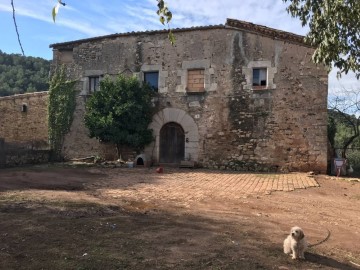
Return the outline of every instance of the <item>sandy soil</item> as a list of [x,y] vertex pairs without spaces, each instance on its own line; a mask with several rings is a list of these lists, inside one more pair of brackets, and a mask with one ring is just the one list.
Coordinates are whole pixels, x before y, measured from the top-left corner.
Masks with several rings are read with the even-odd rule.
[[[0,269],[360,269],[360,182],[355,179],[344,179],[319,175],[314,177],[320,187],[300,189],[289,192],[279,191],[268,194],[241,194],[237,196],[230,192],[228,196],[216,197],[202,197],[195,200],[187,199],[186,194],[191,194],[195,186],[180,189],[181,197],[158,179],[169,176],[173,182],[179,177],[186,177],[188,171],[175,171],[158,175],[151,170],[118,168],[114,169],[97,167],[75,168],[47,166],[0,170]],[[282,252],[282,242],[293,225],[301,226],[311,246],[307,251],[305,261],[295,261]],[[149,180],[158,189],[150,189]]]

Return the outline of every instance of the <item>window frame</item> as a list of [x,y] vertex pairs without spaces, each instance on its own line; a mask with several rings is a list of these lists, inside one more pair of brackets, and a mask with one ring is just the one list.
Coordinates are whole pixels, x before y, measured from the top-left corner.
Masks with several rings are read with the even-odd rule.
[[[268,68],[266,67],[253,67],[252,70],[252,88],[255,89],[267,89],[268,85]],[[257,82],[255,82],[255,74],[254,74],[257,69],[259,71],[258,76]],[[266,78],[265,79],[265,84],[262,84],[263,81],[262,78]],[[263,74],[264,76],[264,77],[262,76]],[[265,72],[262,72],[263,71]]]
[[[186,92],[189,93],[204,93],[205,91],[205,68],[189,68],[191,69],[187,69],[186,86]],[[200,71],[200,74],[192,74],[192,76],[202,76],[202,78],[197,78],[200,80],[202,80],[202,86],[201,88],[193,88],[189,86],[189,73],[193,72],[195,71]],[[201,83],[196,82],[192,84],[201,84]]]
[[[151,71],[144,71],[143,74],[143,81],[149,85],[150,85],[151,89],[155,92],[159,92],[159,84],[160,72],[158,70],[155,70]],[[157,84],[156,89],[149,81],[149,79],[147,82],[146,77],[147,74],[157,74]]]
[[[274,81],[275,80],[275,76],[278,72],[278,68],[277,66],[273,66],[272,62],[269,60],[259,60],[257,61],[249,61],[247,65],[246,66],[242,66],[242,73],[244,74],[246,82],[243,86],[244,91],[245,90],[275,90],[277,87]],[[266,87],[262,86],[258,87],[257,86],[253,86],[253,71],[254,67],[255,69],[266,68],[267,70],[267,83]]]
[[93,93],[100,90],[100,76],[89,76],[88,79],[89,84],[88,85],[88,89],[89,93]]

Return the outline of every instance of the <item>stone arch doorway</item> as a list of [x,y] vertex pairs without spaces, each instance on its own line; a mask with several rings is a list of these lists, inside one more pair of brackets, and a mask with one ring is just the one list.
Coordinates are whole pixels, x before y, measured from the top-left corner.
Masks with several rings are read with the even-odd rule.
[[171,122],[164,124],[160,131],[160,144],[159,163],[180,163],[185,157],[185,134],[183,128],[178,124],[174,122]]
[[191,160],[197,162],[199,154],[199,134],[198,127],[196,123],[192,117],[185,111],[177,108],[166,108],[161,110],[153,116],[153,120],[149,127],[153,130],[153,134],[155,138],[154,142],[145,148],[145,154],[153,161],[151,162],[160,163],[160,151],[160,143],[161,131],[164,126],[169,123],[174,123],[179,125],[183,129],[184,137],[184,153],[183,160]]

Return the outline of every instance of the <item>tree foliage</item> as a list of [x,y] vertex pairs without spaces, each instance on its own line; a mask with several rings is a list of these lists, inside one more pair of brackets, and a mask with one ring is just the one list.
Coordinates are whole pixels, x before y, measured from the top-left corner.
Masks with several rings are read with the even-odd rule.
[[287,10],[294,17],[298,17],[303,26],[308,25],[310,30],[305,39],[312,45],[316,46],[317,48],[313,56],[314,63],[320,63],[324,64],[330,69],[333,63],[339,70],[339,75],[353,71],[358,79],[360,78],[360,0],[282,0],[285,2],[291,2]]
[[152,120],[152,110],[151,103],[152,91],[148,85],[141,85],[135,76],[128,78],[120,74],[114,81],[109,76],[100,82],[100,90],[95,92],[89,99],[86,105],[85,124],[90,132],[89,136],[94,137],[102,141],[114,143],[117,147],[119,158],[120,156],[120,150],[122,146],[126,146],[138,151],[140,151],[153,140],[152,131],[148,127]]
[[3,53],[0,49],[0,96],[5,96],[9,95],[25,93],[30,92],[47,91],[49,86],[48,82],[49,80],[50,61],[41,58],[29,57],[25,57],[18,54],[9,54]]
[[336,133],[333,146],[336,148],[342,148],[342,152],[341,154],[343,158],[346,158],[347,149],[355,144],[360,138],[360,90],[349,90],[343,89],[341,94],[340,93],[329,101],[329,117],[334,119],[336,126]]
[[175,37],[172,32],[169,24],[172,18],[172,13],[168,8],[164,0],[157,0],[158,4],[157,5],[158,8],[157,13],[159,17],[160,22],[164,25],[167,24],[168,28],[168,38],[172,45],[174,45],[175,41]]
[[49,94],[48,113],[48,120],[49,142],[52,152],[52,160],[59,160],[61,157],[61,153],[64,137],[65,135],[70,129],[76,104],[75,81],[71,81],[67,79],[65,69],[64,67],[60,67],[55,70],[50,82]]
[[[328,125],[328,135],[333,149],[336,150],[336,157],[342,157],[348,160],[347,164],[349,169],[351,167],[357,171],[357,175],[360,171],[360,136],[353,136],[357,133],[354,131],[354,124],[356,125],[357,120],[355,115],[350,115],[345,113],[341,113],[336,110],[329,109],[329,123],[332,123],[334,125]],[[349,123],[347,119],[350,119],[352,124]],[[332,142],[330,138],[332,136],[333,140]]]

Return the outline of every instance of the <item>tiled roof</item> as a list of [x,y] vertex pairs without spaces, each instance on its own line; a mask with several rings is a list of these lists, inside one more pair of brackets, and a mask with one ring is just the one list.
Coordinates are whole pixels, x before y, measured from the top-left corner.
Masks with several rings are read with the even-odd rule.
[[[280,40],[291,41],[305,45],[307,45],[304,41],[304,37],[296,34],[275,29],[264,26],[251,23],[239,20],[231,19],[227,19],[225,26],[223,25],[216,25],[202,26],[187,28],[176,28],[172,29],[173,33],[199,30],[220,29],[238,29],[253,33],[258,34]],[[168,33],[168,30],[152,30],[154,31],[131,32],[123,33],[119,33],[96,37],[66,42],[52,44],[48,47],[52,48],[63,47],[61,48],[71,47],[76,44],[105,39],[115,39],[119,37],[132,36],[148,35],[161,34]]]
[[276,39],[290,41],[294,41],[294,42],[306,44],[304,41],[304,36],[299,35],[292,33],[264,26],[244,21],[232,19],[227,19],[226,26],[254,33],[259,34],[270,37]]
[[[167,34],[169,30],[163,29],[165,30],[153,30],[149,31],[133,32],[119,33],[102,36],[72,41],[60,43],[51,44],[49,47],[51,48],[55,48],[59,46],[63,46],[92,41],[95,41],[105,39],[115,39],[119,37],[132,36],[146,35],[161,34]],[[187,28],[176,28],[172,29],[172,33],[181,32],[198,30],[219,29],[223,29],[225,25],[211,25],[209,26],[202,26]]]

